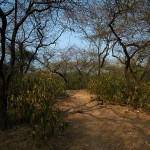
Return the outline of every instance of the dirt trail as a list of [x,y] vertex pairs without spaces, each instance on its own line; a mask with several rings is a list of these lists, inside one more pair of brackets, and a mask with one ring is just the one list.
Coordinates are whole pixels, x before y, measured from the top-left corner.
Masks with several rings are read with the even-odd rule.
[[132,110],[126,107],[118,106],[104,106],[100,105],[95,101],[91,101],[90,96],[86,90],[76,90],[72,91],[68,91],[70,98],[66,99],[66,100],[59,103],[60,108],[65,112],[65,119],[69,122],[69,126],[66,132],[62,135],[53,140],[58,142],[53,143],[52,149],[59,150],[150,150],[150,116],[144,113]]

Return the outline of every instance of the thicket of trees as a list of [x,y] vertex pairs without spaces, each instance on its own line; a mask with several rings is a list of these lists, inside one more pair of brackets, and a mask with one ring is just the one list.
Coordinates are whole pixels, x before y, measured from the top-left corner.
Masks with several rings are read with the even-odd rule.
[[[129,104],[136,108],[140,107],[150,110],[150,26],[149,28],[150,20],[150,6],[148,0],[110,0],[102,1],[98,0],[94,1],[66,0],[17,0],[13,1],[9,0],[2,0],[0,3],[0,16],[1,20],[0,25],[1,40],[0,53],[0,129],[5,130],[8,126],[8,120],[12,114],[17,118],[24,119],[33,127],[33,131],[37,132],[41,131],[44,136],[48,124],[53,125],[50,129],[54,132],[54,126],[58,123],[57,116],[53,108],[54,101],[57,95],[61,95],[65,89],[75,89],[88,88],[92,94],[96,94],[99,101],[106,102]],[[50,45],[57,44],[57,41],[65,31],[78,31],[83,35],[83,39],[89,44],[89,48],[84,49],[78,46],[74,46],[61,50],[50,49]],[[35,129],[38,122],[42,128]]]
[[[0,7],[1,29],[1,48],[0,71],[0,128],[3,129],[7,128],[7,122],[8,118],[7,114],[8,96],[8,92],[10,80],[13,73],[17,68],[22,75],[27,73],[29,68],[39,50],[44,50],[50,45],[55,43],[65,29],[67,27],[61,26],[63,21],[66,17],[68,15],[73,11],[80,9],[80,2],[76,1],[66,1],[62,0],[58,1],[53,1],[25,0],[21,1],[17,0],[13,1],[9,0],[4,0],[0,2],[1,8]],[[54,26],[56,27],[54,31]]]
[[[82,20],[85,25],[88,22],[93,33],[90,32],[88,33],[84,31],[86,33],[86,37],[96,44],[100,40],[103,44],[103,48],[105,44],[107,48],[101,49],[102,52],[105,51],[104,59],[107,54],[107,49],[112,52],[112,56],[116,58],[122,65],[124,72],[124,76],[121,81],[124,82],[124,89],[121,93],[126,102],[124,103],[130,103],[136,108],[145,105],[149,101],[150,93],[145,90],[150,88],[149,87],[148,79],[150,66],[149,62],[150,56],[150,52],[149,48],[150,44],[149,33],[149,2],[140,0],[134,1],[108,1],[103,2],[99,5],[95,5],[91,6],[89,16]],[[107,87],[107,82],[101,83],[103,76],[98,79],[100,83],[96,81],[95,84],[96,88],[93,92],[97,93],[99,98],[102,98],[102,94],[104,91],[104,98],[107,94],[110,96],[109,92],[111,89],[114,97],[120,97],[115,95],[115,93],[120,91],[113,91],[115,87],[112,85],[111,87],[111,82],[116,83],[112,78],[110,82]],[[98,51],[98,56],[101,58],[99,50]],[[102,88],[105,84],[106,91]],[[118,83],[120,87],[122,88],[120,83]],[[110,86],[110,90],[106,89]],[[109,98],[109,99],[113,100],[113,97]],[[101,64],[98,68],[100,69]],[[103,99],[108,99],[107,97]],[[103,61],[100,62],[103,63]]]

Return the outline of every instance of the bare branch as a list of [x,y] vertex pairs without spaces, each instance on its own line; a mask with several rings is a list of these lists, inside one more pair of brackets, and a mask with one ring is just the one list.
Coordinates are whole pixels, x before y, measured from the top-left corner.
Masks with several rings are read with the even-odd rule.
[[8,16],[14,11],[14,8],[12,8],[12,9],[6,12],[5,15]]

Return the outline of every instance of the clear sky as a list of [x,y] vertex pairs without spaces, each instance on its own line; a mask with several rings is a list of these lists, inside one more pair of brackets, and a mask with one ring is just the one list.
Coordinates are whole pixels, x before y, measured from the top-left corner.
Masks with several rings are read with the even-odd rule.
[[89,43],[84,40],[82,35],[78,33],[74,32],[70,32],[68,31],[64,33],[63,33],[61,37],[58,39],[56,48],[65,49],[75,45],[76,46],[80,48],[86,49],[87,47],[88,49]]

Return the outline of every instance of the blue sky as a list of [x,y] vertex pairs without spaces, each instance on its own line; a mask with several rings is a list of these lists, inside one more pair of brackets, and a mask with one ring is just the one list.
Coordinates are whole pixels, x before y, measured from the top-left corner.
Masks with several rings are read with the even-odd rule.
[[68,32],[63,33],[61,37],[58,39],[56,48],[58,48],[63,49],[68,48],[75,45],[76,46],[80,48],[85,48],[83,49],[87,48],[89,43],[84,40],[81,34],[75,32],[71,32],[67,31]]

